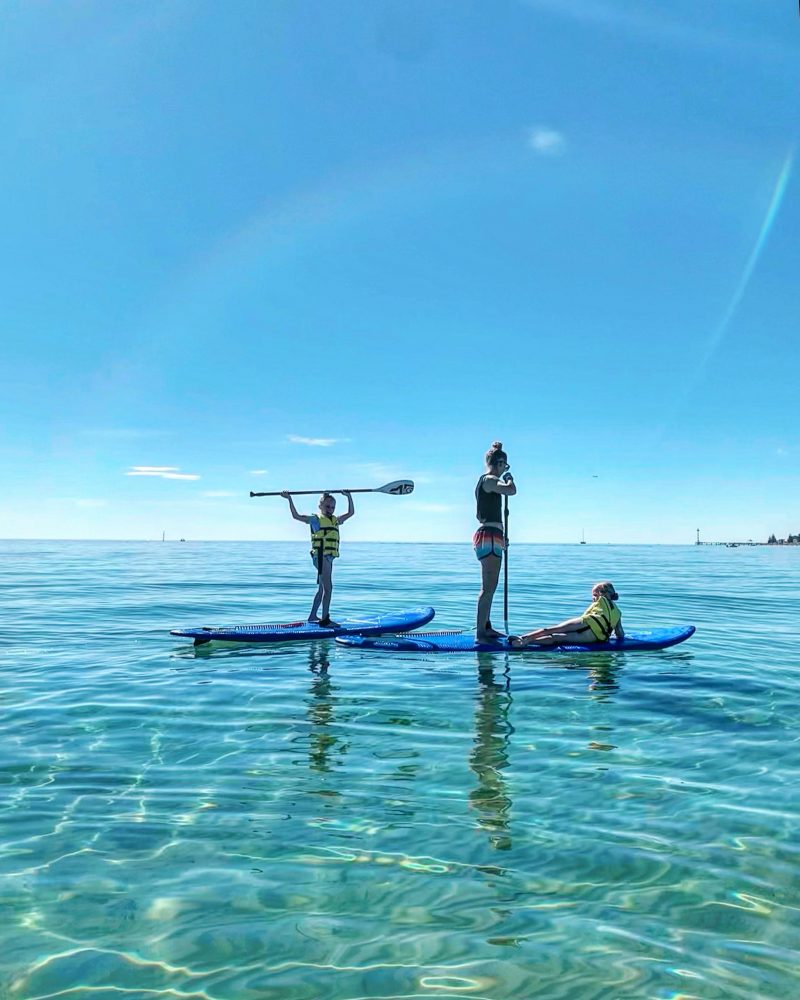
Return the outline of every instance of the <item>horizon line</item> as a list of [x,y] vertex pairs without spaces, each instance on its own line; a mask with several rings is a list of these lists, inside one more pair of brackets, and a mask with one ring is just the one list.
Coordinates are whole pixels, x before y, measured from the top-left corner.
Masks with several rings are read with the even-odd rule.
[[[231,544],[243,543],[302,545],[307,548],[307,541],[292,539],[261,539],[257,538],[239,539],[190,538],[192,539],[126,538],[109,537],[104,538],[23,537],[4,538],[0,536],[0,542],[76,542],[80,543],[95,542],[116,542],[146,544],[163,544],[167,543],[180,544],[198,543]],[[740,546],[766,546],[771,543],[747,539],[743,541],[723,541],[703,542],[698,545],[697,541],[677,542],[660,542],[656,541],[628,542],[609,541],[597,542],[567,541],[524,541],[508,543],[510,549],[521,546],[546,545],[582,546],[636,546],[645,545],[705,547],[723,546],[733,544]],[[347,546],[364,544],[369,545],[379,544],[392,545],[460,545],[472,547],[472,541],[390,540],[361,539],[347,541]]]

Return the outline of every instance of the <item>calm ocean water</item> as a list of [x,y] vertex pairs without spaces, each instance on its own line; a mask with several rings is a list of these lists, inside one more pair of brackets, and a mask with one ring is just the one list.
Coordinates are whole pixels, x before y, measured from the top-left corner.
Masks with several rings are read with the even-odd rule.
[[[582,611],[595,579],[613,579],[628,627],[694,623],[698,633],[683,646],[657,653],[404,656],[347,651],[330,642],[205,651],[168,635],[175,626],[303,618],[315,585],[305,545],[270,543],[150,543],[0,542],[2,621],[0,628],[0,998],[275,1000],[599,998],[795,998],[800,996],[800,756],[798,744],[800,549],[688,547],[516,546],[511,549],[511,627],[517,631]],[[434,604],[434,627],[471,627],[479,573],[470,546],[348,544],[335,571],[334,614]]]

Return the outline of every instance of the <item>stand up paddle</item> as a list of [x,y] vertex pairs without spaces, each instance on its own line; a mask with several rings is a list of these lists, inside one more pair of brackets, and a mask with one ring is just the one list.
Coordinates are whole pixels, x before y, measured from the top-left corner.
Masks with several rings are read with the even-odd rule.
[[508,524],[508,497],[504,495],[504,534],[505,538],[504,569],[504,628],[507,636],[509,633],[508,596],[508,557],[509,547]]
[[375,488],[323,490],[278,491],[274,492],[256,492],[250,491],[250,497],[282,496],[285,492],[293,496],[304,495],[316,495],[324,493],[334,494],[378,492],[397,496],[411,494],[415,488],[412,480],[400,480],[391,482]]

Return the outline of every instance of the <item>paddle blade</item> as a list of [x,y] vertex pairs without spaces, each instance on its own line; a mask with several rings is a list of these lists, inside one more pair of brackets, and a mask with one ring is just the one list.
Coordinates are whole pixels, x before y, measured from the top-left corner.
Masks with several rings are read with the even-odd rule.
[[407,495],[413,492],[414,488],[414,481],[406,480],[402,480],[389,483],[376,489],[376,491],[393,495]]

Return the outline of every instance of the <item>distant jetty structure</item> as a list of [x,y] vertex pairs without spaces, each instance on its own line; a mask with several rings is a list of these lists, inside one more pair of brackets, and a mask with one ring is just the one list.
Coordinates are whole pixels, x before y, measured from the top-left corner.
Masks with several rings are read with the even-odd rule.
[[752,539],[745,541],[734,541],[722,542],[724,541],[709,543],[702,543],[708,545],[714,545],[732,548],[741,547],[753,547],[766,545],[768,543],[754,541]]
[[719,546],[732,548],[741,547],[750,547],[784,545],[796,545],[800,546],[800,535],[796,536],[789,536],[789,539],[776,539],[772,535],[768,541],[755,541],[751,539],[735,541],[721,541],[707,542],[700,539],[699,529],[697,529],[696,546]]

